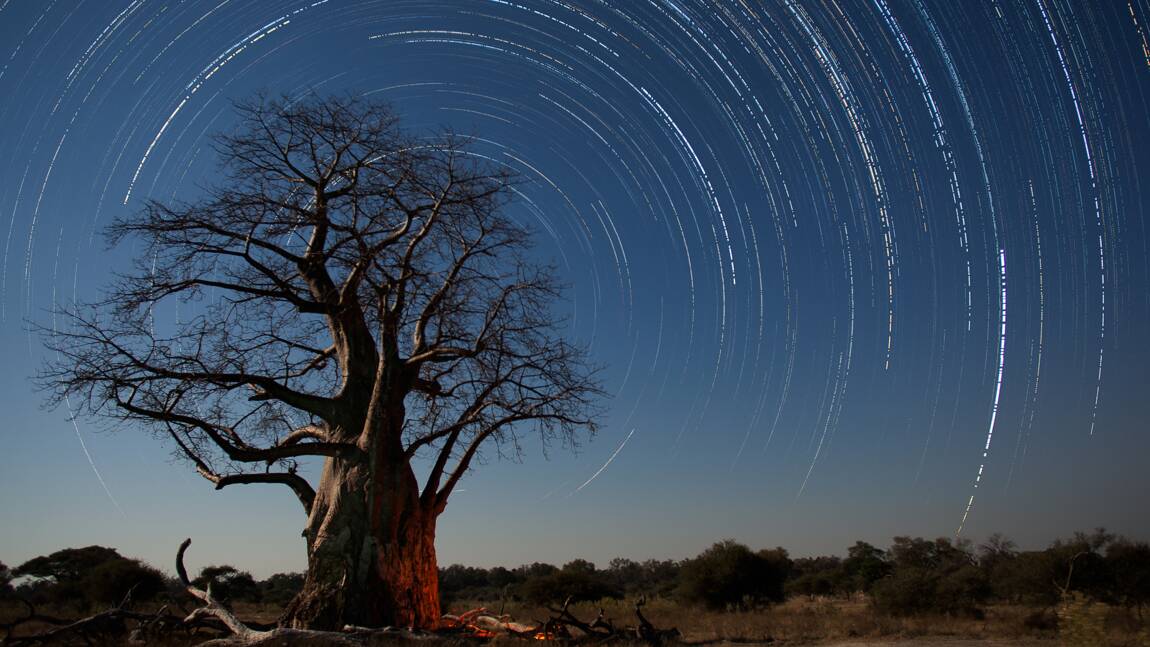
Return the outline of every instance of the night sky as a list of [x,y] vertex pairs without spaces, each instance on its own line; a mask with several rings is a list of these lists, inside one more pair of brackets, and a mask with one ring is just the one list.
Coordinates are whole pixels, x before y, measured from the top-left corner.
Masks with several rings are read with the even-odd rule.
[[1150,268],[1150,174],[1150,3],[1146,0],[323,0],[0,0],[0,381],[0,558],[8,565],[67,546],[105,544],[168,569],[179,541],[194,537],[197,561],[230,563],[259,575],[304,568],[303,517],[289,489],[254,485],[215,491],[156,437],[43,408],[32,381],[46,354],[33,325],[56,325],[50,310],[93,299],[135,252],[131,245],[107,250],[100,229],[150,200],[193,200],[219,177],[210,137],[233,126],[232,102],[261,91],[274,95],[353,93],[391,102],[410,131],[430,136],[446,128],[476,137],[474,152],[522,177],[511,215],[536,230],[538,258],[555,263],[567,289],[568,332],[605,366],[609,413],[599,435],[575,448],[525,443],[522,462],[489,456],[463,483],[439,524],[440,563],[483,565],[690,556],[725,536],[759,547],[782,545],[796,555],[843,552],[857,538],[886,546],[893,534],[981,538],[1000,530],[1028,549],[1095,525],[1144,539],[1150,536]]

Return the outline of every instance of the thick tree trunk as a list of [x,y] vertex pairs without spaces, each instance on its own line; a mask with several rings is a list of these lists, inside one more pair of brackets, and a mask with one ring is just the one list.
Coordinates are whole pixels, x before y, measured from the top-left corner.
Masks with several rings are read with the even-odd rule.
[[377,455],[370,463],[328,459],[305,534],[308,544],[309,564],[304,587],[283,613],[281,625],[297,628],[339,630],[345,625],[435,628],[439,619],[438,573],[434,544],[437,511],[429,510],[419,502],[417,479],[407,461],[390,459],[391,453]]

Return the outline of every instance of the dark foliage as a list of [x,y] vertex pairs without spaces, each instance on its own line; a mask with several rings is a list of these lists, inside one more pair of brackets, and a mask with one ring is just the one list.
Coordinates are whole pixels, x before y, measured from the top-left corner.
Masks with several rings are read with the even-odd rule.
[[842,561],[839,557],[831,556],[819,556],[821,557],[801,558],[793,560],[791,574],[786,583],[786,591],[788,595],[802,595],[810,597],[840,595],[848,592]]
[[885,552],[863,541],[858,541],[848,549],[848,556],[843,562],[843,574],[847,580],[846,585],[850,591],[870,592],[875,583],[888,575],[891,570],[891,566],[887,561]]
[[895,615],[909,615],[931,611],[949,614],[978,615],[982,603],[990,596],[990,588],[983,571],[979,569],[973,554],[965,543],[956,544],[945,538],[940,538],[932,542],[919,538],[896,537],[889,552],[890,558],[891,574],[875,583],[871,589],[873,603],[878,610]]
[[0,596],[6,596],[12,593],[13,590],[11,584],[13,577],[12,573],[8,566],[1,562],[0,563]]
[[150,600],[165,589],[166,583],[164,576],[158,570],[137,560],[123,557],[115,549],[98,546],[90,546],[83,548],[69,548],[29,560],[12,571],[13,576],[26,578],[17,593],[33,602],[65,608],[87,609],[120,603],[130,594],[133,601]]
[[210,588],[212,595],[218,600],[225,603],[229,603],[241,601],[250,602],[259,602],[261,598],[261,589],[249,572],[241,571],[230,565],[206,566],[201,569],[200,575],[191,582],[200,589]]
[[[456,564],[439,570],[439,581],[441,604],[445,610],[456,600],[497,600],[507,597],[504,589],[523,581],[504,569],[484,569]],[[511,575],[509,579],[501,577],[504,573]]]
[[1150,603],[1150,544],[1143,542],[1136,542],[1123,539],[1110,544],[1106,549],[1105,566],[1112,575],[1111,592],[1117,602],[1125,606],[1137,609],[1140,618],[1145,606]]
[[130,595],[132,601],[146,601],[154,598],[166,588],[166,580],[162,573],[153,567],[134,559],[121,558],[103,562],[92,569],[82,580],[83,592],[91,607],[109,606],[121,603]]
[[[512,600],[556,607],[569,597],[574,601],[672,596],[713,609],[747,609],[795,595],[843,597],[867,593],[876,611],[892,615],[944,614],[979,617],[985,605],[995,602],[1030,605],[1034,610],[1026,624],[1036,631],[1048,631],[1056,621],[1055,607],[1071,593],[1128,609],[1139,619],[1150,602],[1150,544],[1096,531],[1053,542],[1045,550],[1019,551],[1009,539],[993,535],[975,552],[968,543],[897,536],[887,551],[859,541],[848,549],[848,557],[822,556],[791,559],[783,548],[755,551],[730,539],[716,544],[693,559],[683,561],[614,559],[602,571],[588,560],[576,559],[560,567],[538,562],[513,568],[478,568],[455,564],[439,570],[444,611],[454,602],[489,604]],[[14,577],[19,585],[15,593],[37,603],[78,610],[117,604],[129,593],[135,601],[148,600],[164,590],[166,580],[158,571],[106,547],[67,549],[31,560],[12,570],[0,563],[0,592],[11,592]],[[210,580],[213,594],[226,600],[284,605],[303,587],[303,574],[282,572],[260,581],[230,565],[207,566],[193,582],[205,588]]]
[[640,562],[628,559],[616,558],[610,562],[606,573],[613,585],[628,597],[633,598],[643,595],[652,598],[669,596],[673,594],[678,584],[680,564],[672,560],[657,560],[651,559]]
[[530,578],[520,585],[519,593],[526,601],[542,605],[561,603],[569,597],[573,602],[584,601],[595,601],[607,598],[622,598],[622,591],[613,586],[607,574],[596,570],[594,564],[585,560],[578,559],[564,565],[563,568],[547,575]]
[[304,580],[304,573],[277,573],[258,583],[260,599],[265,603],[283,607],[303,588]]
[[731,540],[725,540],[714,545],[695,558],[685,562],[680,572],[678,595],[683,601],[713,609],[736,608],[747,608],[770,602],[781,602],[784,596],[784,584],[790,563],[783,548],[756,553],[746,546]]
[[66,548],[47,555],[34,558],[18,566],[12,573],[17,577],[31,577],[41,579],[51,579],[57,582],[77,582],[94,567],[104,562],[122,557],[115,549],[94,545],[82,548]]

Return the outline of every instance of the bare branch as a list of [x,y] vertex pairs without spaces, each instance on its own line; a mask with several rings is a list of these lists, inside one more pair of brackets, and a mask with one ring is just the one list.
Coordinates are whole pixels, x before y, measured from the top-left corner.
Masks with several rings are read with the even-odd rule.
[[220,476],[208,474],[202,474],[207,478],[215,483],[217,491],[230,485],[241,484],[266,483],[286,485],[292,489],[303,506],[306,514],[310,514],[316,496],[315,491],[305,479],[293,472],[284,472],[280,473],[261,473],[235,474],[224,476]]
[[[585,350],[563,340],[568,331],[553,305],[562,292],[551,267],[540,263],[528,229],[504,210],[516,179],[503,166],[471,151],[472,141],[447,133],[416,139],[401,132],[389,107],[360,98],[306,97],[241,104],[241,129],[216,141],[224,166],[221,186],[186,204],[151,203],[109,228],[110,242],[130,241],[140,252],[133,267],[118,278],[101,301],[65,309],[42,332],[52,356],[38,382],[73,410],[143,427],[170,439],[177,453],[219,489],[238,484],[268,483],[289,486],[309,514],[305,535],[314,564],[307,581],[311,597],[292,608],[292,622],[301,626],[343,617],[331,595],[351,567],[383,579],[396,570],[371,560],[397,559],[432,543],[408,538],[428,531],[462,478],[486,451],[499,456],[520,452],[524,433],[572,446],[596,429],[602,392]],[[407,604],[420,610],[406,621],[433,625],[439,620],[433,599],[376,601],[355,612],[386,614]],[[341,545],[376,546],[371,556],[349,558],[321,545],[352,530],[360,534]],[[318,488],[297,473],[297,459],[314,456],[326,461]],[[411,462],[425,455],[433,466],[422,484]],[[384,582],[372,591],[405,590]]]

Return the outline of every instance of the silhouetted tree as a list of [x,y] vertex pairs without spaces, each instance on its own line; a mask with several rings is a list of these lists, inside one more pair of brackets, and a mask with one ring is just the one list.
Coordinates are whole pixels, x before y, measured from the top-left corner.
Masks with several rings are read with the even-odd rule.
[[642,574],[643,589],[641,593],[657,596],[671,596],[678,584],[678,580],[681,572],[681,563],[674,560],[661,560],[649,559],[641,563],[643,575]]
[[1150,545],[1146,542],[1137,542],[1126,539],[1119,539],[1106,546],[1105,565],[1111,575],[1112,593],[1119,602],[1129,608],[1136,608],[1140,620],[1143,615],[1143,607],[1150,603]]
[[989,597],[990,590],[983,572],[978,568],[969,545],[965,542],[953,543],[945,537],[930,541],[921,538],[895,537],[889,552],[891,571],[890,575],[876,582],[871,590],[874,606],[881,611],[896,615],[909,615],[931,611],[952,614],[979,615],[981,604]]
[[524,599],[535,604],[552,604],[561,602],[569,598],[573,601],[595,601],[607,598],[617,599],[622,597],[623,591],[614,586],[605,573],[597,570],[593,563],[583,559],[575,559],[554,572],[529,578],[520,585],[519,592]]
[[1000,533],[994,533],[979,547],[978,565],[984,573],[991,593],[998,598],[1008,600],[1017,600],[1018,595],[1017,586],[1015,582],[1018,563],[1018,552],[1014,542]]
[[853,592],[853,588],[847,585],[843,570],[842,559],[835,556],[821,556],[808,558],[800,558],[793,560],[791,574],[786,584],[787,594],[811,596],[826,596]]
[[489,582],[489,575],[487,570],[480,568],[464,566],[459,564],[454,564],[441,570],[439,577],[441,602],[446,610],[449,605],[457,600],[490,600],[500,597],[500,591]]
[[515,572],[519,577],[521,581],[531,578],[550,575],[559,571],[559,568],[551,564],[535,562],[528,565],[522,565],[516,568]]
[[629,596],[643,590],[643,569],[640,563],[630,559],[622,558],[614,558],[609,563],[605,573],[613,587]]
[[762,562],[759,567],[759,571],[763,580],[763,587],[760,593],[763,600],[773,602],[782,602],[785,598],[785,584],[791,575],[793,564],[786,549],[779,547],[772,549],[762,549],[755,554]]
[[[581,429],[594,430],[598,386],[581,350],[564,341],[551,304],[560,291],[548,268],[530,260],[530,233],[503,212],[512,190],[508,175],[476,161],[457,137],[418,140],[404,135],[388,107],[364,99],[309,99],[240,105],[241,128],[218,141],[225,172],[219,186],[191,204],[149,203],[140,213],[111,225],[110,241],[133,240],[139,264],[112,287],[105,302],[68,310],[64,327],[44,333],[53,359],[40,382],[88,414],[103,415],[166,435],[199,473],[218,487],[265,482],[290,487],[305,509],[308,564],[304,588],[284,613],[287,626],[333,629],[349,624],[435,626],[440,613],[434,540],[437,517],[481,450],[517,454],[523,430],[573,443]],[[325,464],[317,488],[297,472],[297,460],[320,456]],[[411,462],[421,455],[428,459],[421,483]],[[174,322],[162,318],[169,305],[183,304]]]
[[89,546],[82,548],[68,548],[28,560],[12,571],[14,576],[32,578],[31,582],[25,584],[23,593],[37,603],[88,608],[97,605],[110,605],[122,602],[130,591],[133,601],[143,601],[151,599],[166,587],[165,578],[158,570],[139,561],[121,556],[115,549],[99,546]]
[[28,560],[16,568],[12,573],[18,577],[30,577],[42,579],[50,579],[56,582],[77,582],[98,565],[110,560],[123,558],[116,549],[96,545],[80,548],[68,548],[57,551],[45,556],[41,556]]
[[712,609],[743,608],[769,602],[782,602],[786,573],[778,557],[769,558],[760,553],[753,552],[746,546],[729,539],[715,544],[695,558],[684,562],[680,571],[678,594],[685,602],[702,605]]
[[213,565],[202,568],[198,577],[192,580],[193,585],[201,589],[207,589],[209,585],[214,598],[225,603],[233,603],[238,601],[255,602],[260,601],[260,589],[251,574],[245,571],[241,571],[230,565]]
[[843,562],[843,572],[848,581],[852,591],[869,592],[875,583],[884,577],[890,572],[891,568],[887,562],[885,552],[866,542],[858,541],[848,549],[848,556]]
[[82,582],[82,589],[90,605],[115,605],[124,601],[130,596],[131,601],[140,602],[153,599],[167,587],[164,575],[157,569],[134,559],[119,558],[106,561],[96,566],[86,574]]

